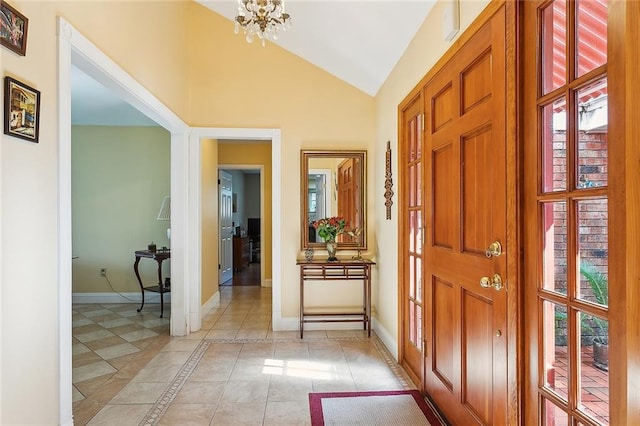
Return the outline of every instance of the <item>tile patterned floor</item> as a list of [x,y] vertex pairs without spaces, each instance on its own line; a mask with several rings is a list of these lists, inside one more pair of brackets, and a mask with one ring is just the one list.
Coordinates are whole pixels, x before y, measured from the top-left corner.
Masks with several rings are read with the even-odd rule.
[[[130,381],[170,340],[168,318],[159,319],[159,305],[148,304],[141,313],[136,312],[137,304],[112,304],[106,305],[94,304],[80,305],[73,305],[73,343],[72,354],[73,407],[75,424],[85,424]],[[170,316],[170,304],[165,309],[165,317]]]
[[271,332],[271,290],[257,286],[221,287],[221,304],[204,316],[202,330],[187,337],[169,337],[168,320],[158,318],[160,308],[152,304],[139,315],[135,310],[135,305],[74,305],[74,349],[73,372],[74,394],[74,425],[308,425],[309,421],[308,392],[402,389],[415,388],[402,369],[397,366],[377,337],[366,338],[363,331],[307,331],[304,340],[299,339],[296,331]]

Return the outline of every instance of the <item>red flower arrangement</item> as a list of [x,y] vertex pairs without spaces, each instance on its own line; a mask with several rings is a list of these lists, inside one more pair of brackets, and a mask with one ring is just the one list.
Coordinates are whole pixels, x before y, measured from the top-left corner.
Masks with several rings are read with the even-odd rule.
[[326,241],[335,241],[337,236],[343,233],[346,225],[346,221],[341,217],[332,217],[328,218],[323,218],[316,221],[312,224],[317,231],[318,231],[318,235]]

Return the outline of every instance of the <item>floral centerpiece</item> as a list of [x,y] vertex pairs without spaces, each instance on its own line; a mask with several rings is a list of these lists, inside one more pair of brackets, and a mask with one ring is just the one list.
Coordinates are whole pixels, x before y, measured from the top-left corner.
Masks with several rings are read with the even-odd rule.
[[337,244],[336,240],[337,236],[343,233],[347,222],[341,217],[335,217],[323,218],[313,222],[313,226],[317,231],[319,236],[325,240],[328,254],[328,261],[336,261],[338,260],[336,256]]
[[312,224],[317,231],[319,236],[325,240],[325,242],[336,241],[337,236],[343,233],[346,225],[346,221],[341,217],[334,216],[329,218],[323,218],[316,221]]

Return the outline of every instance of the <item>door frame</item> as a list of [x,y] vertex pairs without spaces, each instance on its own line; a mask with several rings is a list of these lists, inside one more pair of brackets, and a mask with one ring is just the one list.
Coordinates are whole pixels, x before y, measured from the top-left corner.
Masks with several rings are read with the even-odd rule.
[[[522,187],[520,180],[522,165],[522,150],[520,137],[519,106],[520,88],[518,84],[520,77],[520,72],[518,56],[520,41],[518,18],[521,8],[520,3],[504,0],[491,1],[469,26],[409,93],[398,106],[398,117],[402,117],[402,111],[418,96],[422,96],[424,102],[423,90],[430,81],[459,50],[462,45],[469,41],[484,24],[502,7],[506,8],[505,28],[507,88],[506,99],[506,135],[507,145],[506,149],[507,203],[507,218],[512,218],[516,223],[507,223],[507,243],[506,247],[507,265],[507,275],[510,279],[507,290],[507,328],[505,336],[508,340],[506,366],[507,364],[507,424],[521,424],[522,415],[521,390],[524,361],[522,327],[523,329],[523,301],[522,296],[524,284],[522,271],[521,232],[523,225],[520,198]],[[404,305],[400,294],[398,305],[398,323],[401,328],[404,314]],[[398,122],[398,140],[402,142],[404,125]],[[398,269],[398,282],[402,283],[403,276]],[[401,228],[399,232],[401,241],[404,237]],[[402,342],[398,341],[398,347],[402,349]],[[399,355],[399,363],[402,359],[401,349]],[[425,384],[418,384],[421,390]],[[397,264],[402,265],[402,257]],[[424,206],[430,201],[424,200]],[[400,187],[406,184],[399,182]]]
[[63,425],[73,425],[72,400],[72,267],[72,222],[71,207],[72,203],[71,176],[71,68],[72,64],[125,100],[171,133],[171,193],[174,203],[172,214],[172,270],[173,284],[170,329],[172,335],[186,335],[191,331],[188,316],[190,290],[199,284],[190,279],[188,264],[186,210],[174,207],[186,204],[187,198],[186,166],[188,143],[188,126],[174,113],[63,18],[58,16],[58,148],[58,206],[59,222],[58,229],[59,337],[59,423]]
[[[201,228],[202,224],[200,195],[202,190],[201,161],[201,140],[210,139],[240,142],[250,140],[271,141],[272,182],[272,244],[271,248],[272,258],[272,323],[274,331],[286,330],[286,325],[282,315],[282,248],[282,214],[281,197],[282,189],[281,156],[281,129],[255,128],[227,128],[199,127],[192,128],[189,138],[189,201],[189,221],[191,225],[189,237],[190,257],[188,267],[195,282],[200,283],[202,259],[201,252]],[[199,284],[190,295],[192,299],[190,317],[191,323],[197,323],[199,329],[201,325],[201,287]]]
[[273,287],[272,318],[274,331],[286,328],[282,316],[281,283],[282,270],[281,251],[281,187],[281,130],[274,128],[190,128],[172,111],[62,17],[58,17],[58,212],[59,216],[58,235],[58,264],[59,356],[58,360],[59,380],[59,425],[73,425],[72,400],[72,374],[71,328],[72,295],[71,147],[71,63],[171,132],[171,145],[172,247],[172,308],[170,324],[171,335],[182,336],[201,329],[201,214],[200,210],[201,170],[200,139],[255,140],[270,140],[272,145],[272,279]]

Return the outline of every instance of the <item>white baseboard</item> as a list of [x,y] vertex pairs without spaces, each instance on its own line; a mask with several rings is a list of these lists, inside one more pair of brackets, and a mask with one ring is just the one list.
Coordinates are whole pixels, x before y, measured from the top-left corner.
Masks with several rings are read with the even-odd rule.
[[398,360],[398,344],[396,339],[378,322],[376,318],[372,318],[372,329],[375,331],[379,338],[394,358],[397,363]]
[[271,288],[272,286],[272,279],[265,279],[263,287],[267,287]]
[[[141,293],[139,292],[115,293],[111,292],[109,293],[72,293],[72,303],[77,304],[98,304],[121,303],[130,303],[141,304]],[[145,295],[145,304],[150,303],[160,303],[159,293],[151,293],[147,292]],[[164,293],[164,303],[170,303],[170,293]]]
[[216,308],[220,306],[220,293],[218,290],[208,301],[203,304],[201,308],[200,313],[201,318],[203,318],[211,309]]

